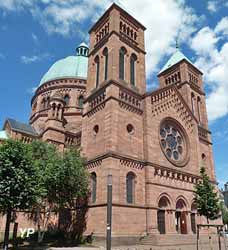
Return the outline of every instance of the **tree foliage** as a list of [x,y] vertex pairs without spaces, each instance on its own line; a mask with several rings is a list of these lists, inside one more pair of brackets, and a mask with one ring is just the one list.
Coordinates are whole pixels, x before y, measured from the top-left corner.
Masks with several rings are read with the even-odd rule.
[[228,226],[228,209],[225,205],[224,202],[220,202],[220,207],[222,215],[223,223],[223,224]]
[[39,200],[32,209],[32,218],[38,223],[38,242],[42,242],[48,223],[53,213],[60,214],[63,209],[74,209],[80,199],[85,201],[88,193],[88,180],[86,171],[84,167],[83,159],[81,158],[79,152],[75,148],[66,151],[62,154],[59,153],[54,146],[40,141],[34,141],[31,145],[33,163],[39,171],[39,181],[42,187],[43,192]]
[[39,178],[39,171],[33,163],[31,151],[30,146],[23,143],[19,141],[10,140],[6,140],[3,144],[0,145],[0,211],[5,214],[7,214],[4,242],[4,249],[8,249],[8,245],[10,224],[12,211],[19,210],[24,210],[29,209],[32,205],[36,203],[42,192],[41,186],[38,180]]
[[7,211],[7,209],[27,209],[36,202],[42,191],[41,187],[37,181],[39,170],[32,164],[32,157],[29,145],[24,144],[20,141],[8,140],[0,145],[0,210],[3,212]]
[[209,177],[206,173],[205,167],[201,167],[200,171],[201,177],[202,178],[200,182],[195,185],[195,197],[194,199],[197,206],[197,211],[198,209],[199,214],[204,216],[207,218],[207,222],[209,222],[209,218],[211,220],[218,218],[219,212],[220,211],[219,206],[219,199],[215,190],[215,186],[210,182]]

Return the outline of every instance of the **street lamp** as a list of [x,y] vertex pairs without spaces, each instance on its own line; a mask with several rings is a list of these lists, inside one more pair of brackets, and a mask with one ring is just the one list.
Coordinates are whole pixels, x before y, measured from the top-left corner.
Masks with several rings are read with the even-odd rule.
[[108,175],[107,182],[107,223],[106,240],[106,248],[107,250],[111,250],[111,235],[112,219],[112,175]]

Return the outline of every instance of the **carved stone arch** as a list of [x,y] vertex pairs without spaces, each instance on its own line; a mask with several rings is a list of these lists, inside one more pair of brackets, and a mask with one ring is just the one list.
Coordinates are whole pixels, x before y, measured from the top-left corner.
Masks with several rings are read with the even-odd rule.
[[181,196],[178,196],[175,202],[176,206],[176,209],[179,209],[177,207],[179,204],[177,203],[182,202],[183,202],[182,205],[184,206],[183,209],[185,206],[185,210],[189,210],[190,208],[189,202],[187,200],[183,195],[179,195]]
[[173,200],[169,194],[167,193],[161,193],[158,197],[156,203],[159,208],[159,204],[163,198],[167,200],[169,206],[167,207],[170,209],[174,207],[173,204]]
[[190,204],[191,204],[191,211],[193,212],[197,212],[197,205],[195,201],[193,200],[195,199],[193,199]]

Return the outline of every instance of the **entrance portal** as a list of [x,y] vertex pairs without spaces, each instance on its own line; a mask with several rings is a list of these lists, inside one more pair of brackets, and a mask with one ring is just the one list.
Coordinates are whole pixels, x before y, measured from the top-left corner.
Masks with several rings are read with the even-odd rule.
[[185,202],[181,199],[180,198],[177,202],[176,207],[175,217],[176,227],[176,231],[181,234],[187,234],[187,222],[186,213],[187,215],[186,211],[184,211],[186,208]]

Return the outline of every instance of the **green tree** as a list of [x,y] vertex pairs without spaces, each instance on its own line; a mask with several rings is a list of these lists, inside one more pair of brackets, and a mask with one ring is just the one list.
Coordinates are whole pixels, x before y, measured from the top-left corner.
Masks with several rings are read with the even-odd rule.
[[6,140],[3,144],[0,145],[0,210],[3,214],[7,215],[3,248],[5,250],[8,250],[9,234],[11,216],[12,212],[18,210],[25,210],[30,208],[36,202],[42,191],[38,181],[37,183],[38,172],[37,168],[32,164],[32,157],[30,147],[30,145],[27,145],[19,141],[10,140]]
[[51,216],[51,212],[54,211],[54,204],[52,195],[53,191],[51,187],[57,182],[55,168],[56,170],[59,163],[60,165],[62,160],[60,155],[57,151],[55,146],[41,141],[33,141],[31,144],[31,151],[33,164],[38,170],[38,181],[43,190],[42,194],[34,205],[31,210],[30,218],[34,220],[37,225],[38,231],[38,240],[37,238],[38,243],[41,243],[43,239],[49,220]]
[[88,179],[83,160],[80,156],[79,152],[75,149],[71,149],[66,151],[62,154],[58,152],[54,146],[40,141],[36,141],[31,144],[34,165],[39,169],[40,175],[39,179],[42,186],[45,191],[42,197],[33,208],[32,218],[37,222],[38,228],[38,243],[42,242],[49,221],[53,212],[60,214],[65,209],[75,209],[79,202],[84,204],[88,193]]
[[228,226],[228,210],[224,203],[225,202],[220,202],[220,207],[222,215],[223,223],[223,224]]
[[212,220],[218,218],[219,212],[220,211],[219,206],[219,199],[215,190],[215,186],[210,182],[209,177],[206,173],[205,167],[201,167],[200,171],[201,177],[202,178],[199,183],[198,182],[195,186],[195,195],[194,199],[197,206],[197,211],[198,209],[199,214],[205,216],[207,220],[208,225],[209,223],[209,219]]

